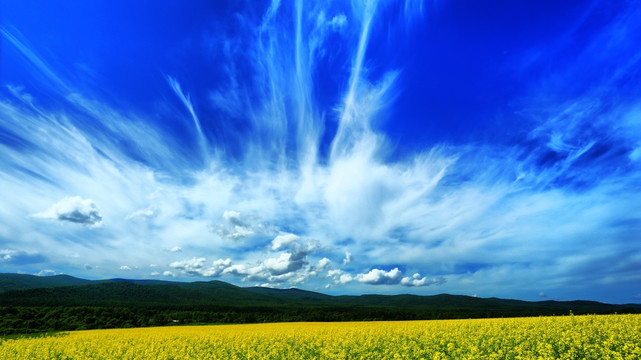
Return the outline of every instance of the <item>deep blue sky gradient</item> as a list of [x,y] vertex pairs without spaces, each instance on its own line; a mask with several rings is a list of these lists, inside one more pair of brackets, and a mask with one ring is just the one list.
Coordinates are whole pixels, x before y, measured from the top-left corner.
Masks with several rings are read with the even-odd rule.
[[0,4],[0,184],[4,193],[0,208],[0,271],[47,274],[62,273],[93,278],[114,277],[199,279],[217,278],[242,284],[318,289],[332,293],[375,292],[455,293],[522,298],[591,299],[616,302],[638,302],[641,295],[641,54],[641,8],[635,2],[585,1],[299,1],[117,1],[13,1]]

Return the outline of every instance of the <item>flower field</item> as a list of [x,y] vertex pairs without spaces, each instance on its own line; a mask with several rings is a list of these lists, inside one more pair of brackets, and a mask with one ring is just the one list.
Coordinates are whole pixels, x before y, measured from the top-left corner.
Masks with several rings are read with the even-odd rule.
[[0,359],[641,359],[641,315],[591,315],[554,317],[391,322],[301,323],[167,327],[79,331],[59,334],[55,336],[9,339],[0,339]]

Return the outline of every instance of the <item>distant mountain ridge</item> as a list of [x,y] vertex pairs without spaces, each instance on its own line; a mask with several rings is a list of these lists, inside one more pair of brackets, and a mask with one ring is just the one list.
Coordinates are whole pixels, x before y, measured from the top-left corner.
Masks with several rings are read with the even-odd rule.
[[92,283],[92,281],[78,278],[67,275],[39,276],[33,275],[6,273],[0,273],[0,293],[16,290],[22,290],[38,288],[44,288],[66,286],[84,285]]
[[[613,309],[627,307],[641,309],[641,304],[632,304],[616,305],[584,300],[566,301],[529,301],[494,298],[480,298],[462,295],[441,294],[437,295],[411,295],[407,294],[391,295],[341,295],[335,296],[296,288],[284,289],[261,287],[241,287],[218,280],[187,282],[156,280],[144,280],[117,278],[101,280],[88,280],[66,275],[40,276],[21,274],[0,273],[0,306],[5,303],[12,303],[11,298],[27,300],[35,305],[48,302],[53,303],[66,292],[70,295],[84,290],[86,296],[80,297],[86,300],[93,299],[99,303],[106,298],[92,298],[92,290],[100,289],[121,290],[110,293],[109,299],[127,301],[158,302],[164,300],[189,300],[201,303],[222,303],[227,301],[288,303],[362,305],[397,307],[418,306],[479,307],[513,306],[521,307],[566,308],[568,304],[580,309],[589,308]],[[136,292],[126,293],[127,290],[144,289],[143,296],[132,297]],[[39,293],[48,293],[50,299],[30,299]],[[57,288],[70,288],[63,291]]]
[[258,287],[241,287],[218,280],[189,282],[126,279],[88,280],[62,275],[42,277],[30,275],[0,273],[0,334],[77,329],[166,325],[173,323],[226,323],[304,321],[403,320],[529,316],[600,313],[641,313],[641,304],[614,305],[591,301],[528,301],[443,294],[426,296],[404,294],[398,295],[330,295],[299,289],[281,289]]

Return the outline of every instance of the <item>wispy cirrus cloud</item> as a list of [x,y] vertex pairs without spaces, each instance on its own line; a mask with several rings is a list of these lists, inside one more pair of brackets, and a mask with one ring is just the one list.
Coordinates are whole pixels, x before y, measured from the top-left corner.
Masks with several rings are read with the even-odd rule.
[[[171,96],[159,98],[158,113],[178,101],[190,119],[171,129],[157,119],[160,115],[116,106],[98,90],[87,92],[64,77],[13,29],[4,27],[1,33],[39,80],[55,85],[49,96],[56,101],[44,102],[23,84],[3,84],[0,100],[0,188],[8,190],[0,206],[0,245],[6,249],[0,255],[14,260],[21,253],[26,261],[3,262],[2,267],[40,264],[69,274],[91,263],[93,276],[121,274],[144,277],[150,262],[157,264],[150,276],[172,278],[213,277],[253,284],[292,285],[355,292],[406,287],[456,293],[474,292],[484,296],[536,297],[539,293],[567,295],[567,287],[584,283],[585,294],[594,283],[617,290],[640,282],[638,264],[641,249],[634,240],[641,230],[641,219],[635,199],[641,194],[639,166],[641,143],[638,100],[614,89],[620,85],[638,91],[624,79],[639,70],[639,51],[628,54],[639,10],[616,19],[587,45],[576,63],[599,65],[609,62],[602,49],[632,56],[581,91],[563,91],[556,78],[568,83],[577,76],[571,65],[532,87],[530,97],[513,101],[524,119],[522,139],[500,143],[428,143],[409,152],[397,153],[392,139],[377,126],[393,108],[411,74],[407,68],[385,67],[372,56],[372,36],[389,4],[375,1],[354,2],[348,6],[273,1],[258,18],[239,11],[236,37],[217,33],[210,41],[216,44],[220,80],[201,93],[187,88],[174,77],[160,76]],[[424,1],[403,1],[399,20],[407,33],[427,10]],[[331,71],[339,78],[331,96],[321,94],[316,85]],[[27,256],[48,248],[46,256]],[[60,227],[59,222],[88,225]]]

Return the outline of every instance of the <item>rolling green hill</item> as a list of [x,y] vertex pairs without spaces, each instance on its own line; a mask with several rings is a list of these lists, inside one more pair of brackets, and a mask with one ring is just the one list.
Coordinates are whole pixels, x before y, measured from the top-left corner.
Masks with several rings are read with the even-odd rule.
[[240,287],[220,281],[179,282],[152,280],[130,280],[126,279],[86,280],[63,275],[44,277],[14,274],[0,274],[0,334],[5,334],[98,328],[149,326],[195,323],[229,323],[303,321],[401,320],[526,316],[596,313],[618,313],[641,312],[641,304],[615,305],[589,301],[545,301],[539,302],[442,294],[433,296],[403,295],[388,295],[334,296],[297,289],[278,289],[258,287]]
[[81,279],[66,275],[44,276],[38,276],[22,274],[0,273],[0,293],[6,292],[6,291],[57,287],[92,284],[90,280]]

